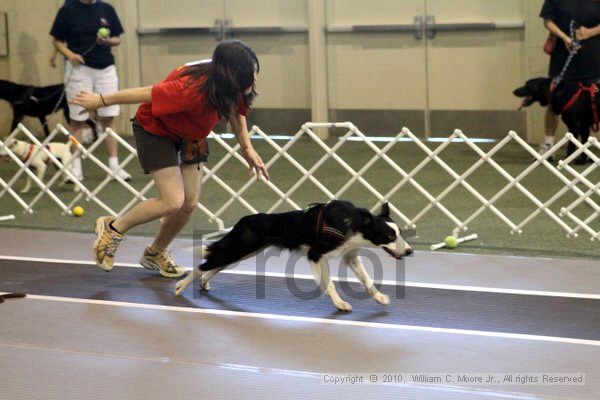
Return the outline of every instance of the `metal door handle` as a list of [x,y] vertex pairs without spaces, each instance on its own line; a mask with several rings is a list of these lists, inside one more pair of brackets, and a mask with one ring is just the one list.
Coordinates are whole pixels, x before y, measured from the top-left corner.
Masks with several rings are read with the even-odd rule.
[[424,24],[423,17],[420,15],[418,15],[414,17],[414,24],[413,22],[414,30],[414,35],[415,39],[420,40],[424,39],[423,38],[423,34]]
[[510,29],[520,29],[524,28],[524,21],[503,21],[481,22],[451,23],[436,23],[435,16],[433,15],[427,15],[425,21],[425,31],[426,29],[428,39],[434,39],[438,31],[476,31],[487,30]]
[[424,25],[422,16],[419,15],[414,17],[414,20],[412,24],[388,24],[366,25],[330,25],[326,27],[326,33],[383,33],[390,32],[409,33],[413,33],[415,39],[420,40],[423,38],[423,31]]
[[227,24],[231,21],[227,19],[225,20],[219,18],[215,20],[212,34],[215,36],[215,40],[220,41],[224,40],[226,35],[226,30]]

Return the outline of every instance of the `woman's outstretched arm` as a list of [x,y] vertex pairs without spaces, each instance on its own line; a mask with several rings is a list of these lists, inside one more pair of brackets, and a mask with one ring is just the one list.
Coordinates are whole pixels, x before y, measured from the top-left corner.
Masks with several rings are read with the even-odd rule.
[[93,110],[111,105],[120,104],[132,104],[151,101],[152,86],[147,86],[121,90],[113,93],[106,94],[102,94],[86,92],[81,92],[72,98],[69,103],[78,105],[88,110]]

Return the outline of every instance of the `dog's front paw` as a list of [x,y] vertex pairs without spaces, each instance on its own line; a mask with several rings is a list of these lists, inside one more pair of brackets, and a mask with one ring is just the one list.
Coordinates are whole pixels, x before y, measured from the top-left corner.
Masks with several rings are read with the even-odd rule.
[[352,311],[352,307],[348,302],[341,300],[341,301],[334,303],[334,304],[338,310],[345,312],[349,312]]
[[181,281],[177,283],[175,287],[175,295],[177,296],[181,295],[181,293],[185,290],[185,286],[187,285],[181,284]]
[[208,281],[204,281],[204,279],[202,279],[201,282],[201,288],[206,291],[209,291],[210,289],[210,285]]
[[190,272],[185,278],[177,282],[175,286],[175,295],[179,296],[192,281],[193,279],[193,272]]
[[380,304],[384,305],[388,305],[390,302],[389,296],[384,294],[380,292],[379,292],[373,296],[373,300],[374,299]]
[[29,189],[30,188],[24,188],[20,190],[21,195],[22,194],[24,194],[28,193]]

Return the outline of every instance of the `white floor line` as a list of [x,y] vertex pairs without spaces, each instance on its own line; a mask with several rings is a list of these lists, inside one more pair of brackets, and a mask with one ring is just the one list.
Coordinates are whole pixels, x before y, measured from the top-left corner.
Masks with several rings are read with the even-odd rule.
[[222,310],[171,306],[89,299],[85,299],[39,295],[27,295],[26,299],[72,303],[91,304],[105,306],[180,312],[224,316],[231,316],[260,319],[307,323],[313,323],[393,330],[400,331],[413,331],[444,334],[473,336],[504,339],[511,339],[592,346],[600,346],[600,340],[592,340],[558,337],[525,334],[457,329],[430,327],[359,321],[283,315]]
[[[467,291],[489,293],[524,295],[584,299],[600,300],[600,294],[586,293],[556,292],[558,291],[543,291],[516,289],[485,287],[459,285],[439,284],[420,282],[400,282],[392,280],[383,280],[376,282],[384,285],[413,287],[444,290]],[[0,260],[9,260],[67,264],[86,265],[95,265],[94,261],[84,260],[73,260],[29,257],[0,255]],[[259,273],[255,271],[241,270],[223,270],[220,274],[227,274],[284,278],[302,279],[313,280],[313,275],[301,274],[286,275],[285,273],[269,272]],[[340,278],[332,275],[332,280],[338,282],[343,282],[360,283],[356,278]],[[142,268],[139,264],[133,263],[115,263],[115,267]]]

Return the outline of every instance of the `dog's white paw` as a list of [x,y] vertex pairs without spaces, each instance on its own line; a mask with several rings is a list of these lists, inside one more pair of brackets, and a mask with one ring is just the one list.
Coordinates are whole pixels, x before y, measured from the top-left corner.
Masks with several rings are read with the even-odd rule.
[[29,189],[27,188],[28,189],[23,188],[25,189],[21,189],[19,192],[22,194],[24,194],[28,193]]
[[190,276],[193,274],[191,273],[183,279],[177,282],[175,286],[175,295],[179,296],[185,289],[193,279],[192,277],[190,280]]
[[372,297],[380,304],[384,305],[388,305],[390,302],[389,296],[384,294],[380,292],[379,292]]
[[177,283],[175,287],[175,295],[177,296],[181,295],[181,294],[185,288],[185,285],[180,284],[181,282],[181,281]]
[[345,312],[349,312],[352,311],[352,307],[348,302],[341,300],[341,301],[334,303],[334,304],[338,310]]
[[201,288],[206,291],[209,291],[210,289],[210,285],[208,281],[204,281],[204,279],[201,279]]

